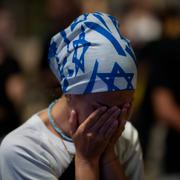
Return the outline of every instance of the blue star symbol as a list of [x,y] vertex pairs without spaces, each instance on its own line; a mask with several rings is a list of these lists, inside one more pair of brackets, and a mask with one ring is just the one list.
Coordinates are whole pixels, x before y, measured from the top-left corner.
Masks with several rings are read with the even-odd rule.
[[101,81],[104,81],[108,88],[108,91],[112,91],[121,90],[120,88],[114,85],[115,78],[119,77],[124,78],[127,82],[127,87],[123,89],[127,90],[131,90],[134,89],[132,84],[132,80],[134,76],[134,74],[132,73],[127,73],[122,69],[118,63],[115,63],[111,72],[112,73],[98,73],[98,70],[99,64],[98,60],[96,60],[91,77],[87,86],[84,92],[84,94],[91,93],[93,89],[94,85],[96,81],[97,76],[103,80]]
[[[86,52],[91,45],[91,43],[85,40],[85,32],[84,32],[85,30],[83,26],[81,28],[82,32],[79,36],[79,39],[74,41],[73,43],[74,49],[73,59],[72,61],[75,65],[75,70],[76,76],[80,68],[84,73],[84,62],[85,58],[84,57]],[[82,52],[79,58],[78,57],[78,49],[79,51],[82,47]]]
[[53,41],[50,45],[49,50],[48,56],[48,60],[49,60],[55,56],[56,55],[57,47],[57,46],[56,42]]
[[128,90],[132,90],[133,88],[132,81],[134,74],[132,73],[128,73],[124,72],[124,70],[120,67],[118,63],[115,63],[114,65],[111,73],[97,73],[97,77],[98,76],[106,83],[108,87],[108,91],[111,91],[122,90],[120,89],[116,86],[114,84],[115,78],[120,77],[124,78],[127,82],[127,86],[126,89]]
[[121,39],[125,41],[126,45],[125,51],[126,49],[126,51],[131,57],[137,66],[136,57],[130,43],[130,41],[129,41],[122,35],[120,35]]
[[73,31],[79,23],[81,23],[87,20],[88,14],[89,13],[85,13],[79,17],[72,22],[71,27],[71,31]]

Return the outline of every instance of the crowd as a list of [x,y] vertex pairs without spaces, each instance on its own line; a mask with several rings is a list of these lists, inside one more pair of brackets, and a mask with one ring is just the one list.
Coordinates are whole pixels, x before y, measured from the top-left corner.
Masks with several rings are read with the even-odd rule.
[[[180,167],[178,163],[180,160],[180,100],[180,88],[179,81],[180,73],[179,69],[180,63],[179,59],[180,37],[180,7],[176,4],[171,5],[170,3],[160,6],[146,2],[133,1],[121,2],[114,0],[112,2],[106,1],[100,1],[87,4],[78,2],[74,0],[69,1],[47,0],[43,7],[45,11],[45,20],[49,22],[47,29],[42,28],[43,36],[37,39],[40,45],[39,51],[41,54],[38,58],[37,68],[27,72],[28,64],[26,63],[27,68],[23,68],[24,62],[23,57],[21,53],[17,55],[16,42],[21,40],[16,23],[17,17],[13,16],[13,12],[8,8],[8,4],[2,4],[0,8],[0,142],[4,136],[14,129],[18,127],[29,115],[45,106],[53,99],[60,94],[57,80],[54,77],[50,71],[47,61],[47,54],[51,36],[68,26],[73,19],[88,10],[98,10],[100,6],[105,12],[114,14],[119,19],[122,32],[131,40],[138,60],[138,85],[136,94],[134,112],[131,117],[131,121],[138,131],[144,157],[146,177],[148,179],[161,179],[175,180],[180,178]],[[57,90],[57,94],[52,93],[48,89]],[[34,54],[30,51],[29,55]]]

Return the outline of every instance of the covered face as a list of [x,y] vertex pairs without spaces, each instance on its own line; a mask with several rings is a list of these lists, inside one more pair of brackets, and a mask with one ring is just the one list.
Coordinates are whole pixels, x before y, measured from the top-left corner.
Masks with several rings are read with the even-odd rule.
[[103,106],[105,106],[108,108],[114,107],[115,106],[122,110],[122,109],[126,104],[127,110],[127,112],[125,116],[125,120],[128,120],[130,116],[132,110],[132,106],[134,97],[134,91],[132,90],[125,90],[125,91],[105,92],[88,94],[84,95],[70,95],[70,99],[71,99],[69,102],[70,106],[78,112],[78,120],[80,125],[93,111]]
[[55,35],[52,39],[49,50],[49,63],[52,70],[60,82],[62,91],[66,94],[85,94],[101,92],[106,92],[128,90],[134,90],[136,86],[137,73],[136,60],[134,53],[130,45],[130,42],[120,33],[118,21],[114,17],[104,13],[96,12],[97,13],[84,14],[77,18],[69,27]]
[[72,24],[63,31],[60,32],[52,38],[49,50],[49,63],[53,72],[58,79],[61,85],[61,88],[64,94],[71,94],[72,98],[72,105],[78,112],[80,122],[84,120],[92,111],[101,106],[105,105],[109,107],[116,106],[121,107],[126,103],[132,103],[134,91],[136,87],[137,69],[136,59],[129,41],[119,32],[119,24],[115,17],[110,15],[98,12],[85,14],[82,15],[72,22]]

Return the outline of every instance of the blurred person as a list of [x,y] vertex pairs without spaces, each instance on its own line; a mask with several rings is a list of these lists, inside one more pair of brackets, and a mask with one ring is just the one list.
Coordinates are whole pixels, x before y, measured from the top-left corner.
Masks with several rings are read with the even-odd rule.
[[151,77],[149,77],[149,73],[151,75],[151,61],[151,57],[146,54],[146,45],[161,38],[162,32],[162,25],[159,19],[145,4],[138,1],[134,1],[127,6],[124,11],[124,16],[123,14],[124,19],[121,25],[123,33],[127,35],[131,40],[135,50],[138,61],[139,59],[138,70],[140,75],[138,79],[138,87],[136,95],[135,109],[134,113],[132,117],[132,122],[135,126],[140,132],[140,139],[143,151],[144,160],[146,159],[146,155],[149,136],[149,131],[152,125],[152,119],[154,119],[150,102],[150,98],[149,93],[151,90]]
[[175,8],[171,8],[166,11],[163,18],[164,28],[164,34],[165,38],[160,41],[156,43],[157,50],[159,50],[159,54],[157,51],[157,58],[159,62],[156,66],[156,70],[159,77],[154,88],[152,92],[152,101],[153,109],[155,113],[156,119],[161,121],[162,123],[166,125],[167,129],[167,135],[165,141],[165,149],[163,163],[163,173],[164,179],[180,179],[180,169],[179,165],[180,157],[179,153],[180,149],[180,94],[179,96],[180,89],[180,85],[178,81],[178,77],[180,77],[179,67],[180,67],[179,53],[180,43],[180,11]]
[[13,179],[76,179],[84,179],[88,180],[101,179],[118,179],[143,180],[143,166],[141,150],[136,129],[127,121],[131,113],[134,94],[136,88],[137,70],[137,64],[135,56],[129,41],[119,32],[119,26],[116,18],[104,13],[97,12],[95,13],[87,13],[74,20],[69,27],[55,35],[51,41],[48,58],[51,69],[60,83],[63,94],[61,97],[51,103],[48,108],[34,114],[28,121],[5,137],[0,148],[0,176],[2,180]]
[[180,65],[179,57],[180,37],[180,12],[174,8],[172,9],[168,9],[164,14],[162,19],[163,29],[163,36],[161,39],[151,42],[147,44],[142,48],[139,56],[142,61],[140,63],[140,67],[144,69],[143,72],[144,72],[143,76],[146,76],[147,85],[146,88],[143,101],[137,116],[137,119],[134,123],[135,127],[138,129],[145,156],[148,150],[149,141],[150,141],[149,137],[151,129],[155,126],[158,119],[165,125],[167,129],[167,133],[165,141],[164,157],[163,158],[162,176],[169,180],[172,178],[179,179],[180,177],[180,168],[178,162],[180,161],[180,157],[179,153],[180,149],[180,106],[180,98],[179,94],[180,90],[180,86],[178,82],[178,77],[180,77],[179,69]]
[[142,2],[135,1],[135,2],[129,4],[129,5],[127,8],[127,10],[124,15],[124,19],[122,24],[123,28],[123,32],[129,37],[136,48],[140,48],[145,44],[152,41],[159,39],[161,36],[162,30],[161,23],[155,14],[149,9],[144,5],[143,6]]
[[21,122],[20,119],[20,112],[19,112],[23,101],[23,97],[25,86],[24,80],[22,76],[22,72],[20,67],[16,59],[14,58],[10,52],[9,47],[13,37],[14,33],[14,28],[13,18],[11,14],[8,10],[3,7],[0,7],[0,142],[4,136],[11,131],[19,126]]

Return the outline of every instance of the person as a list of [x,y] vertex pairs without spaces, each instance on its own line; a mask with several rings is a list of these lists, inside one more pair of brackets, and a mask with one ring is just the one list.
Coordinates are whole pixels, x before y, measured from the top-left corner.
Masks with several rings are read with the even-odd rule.
[[[141,77],[144,79],[141,83],[145,88],[144,93],[144,97],[136,116],[136,119],[133,119],[133,124],[137,129],[139,133],[139,137],[143,153],[145,165],[147,164],[147,175],[148,173],[148,168],[151,175],[154,170],[156,173],[154,179],[180,179],[180,168],[178,163],[180,159],[179,150],[180,152],[180,94],[179,96],[180,86],[176,78],[180,76],[179,69],[180,63],[178,55],[180,43],[180,13],[178,7],[168,7],[161,13],[162,31],[163,29],[162,36],[160,39],[147,43],[143,48],[139,49],[139,57],[138,55],[139,63],[139,76],[142,71]],[[162,150],[157,153],[156,150],[160,145],[161,143]],[[158,133],[159,138],[156,138],[154,131]],[[154,166],[155,161],[156,160],[157,167]]]
[[1,145],[0,152],[0,176],[2,180],[21,179],[49,179],[53,180],[62,179],[74,179],[78,180],[83,179],[89,180],[106,179],[122,179],[139,180],[143,179],[143,165],[141,149],[136,129],[127,121],[131,113],[136,85],[137,73],[137,64],[134,53],[129,41],[120,33],[118,22],[114,16],[99,12],[87,13],[82,15],[73,21],[69,27],[55,35],[52,39],[50,45],[48,58],[50,67],[60,83],[63,94],[60,98],[51,103],[48,108],[34,114],[29,120],[6,136]]
[[21,123],[21,115],[20,117],[21,112],[20,110],[23,104],[24,94],[26,87],[26,85],[24,79],[22,70],[18,61],[13,55],[11,51],[11,47],[12,39],[14,38],[15,28],[13,15],[7,8],[0,4],[0,143],[4,136],[6,135],[13,130],[18,127]]

